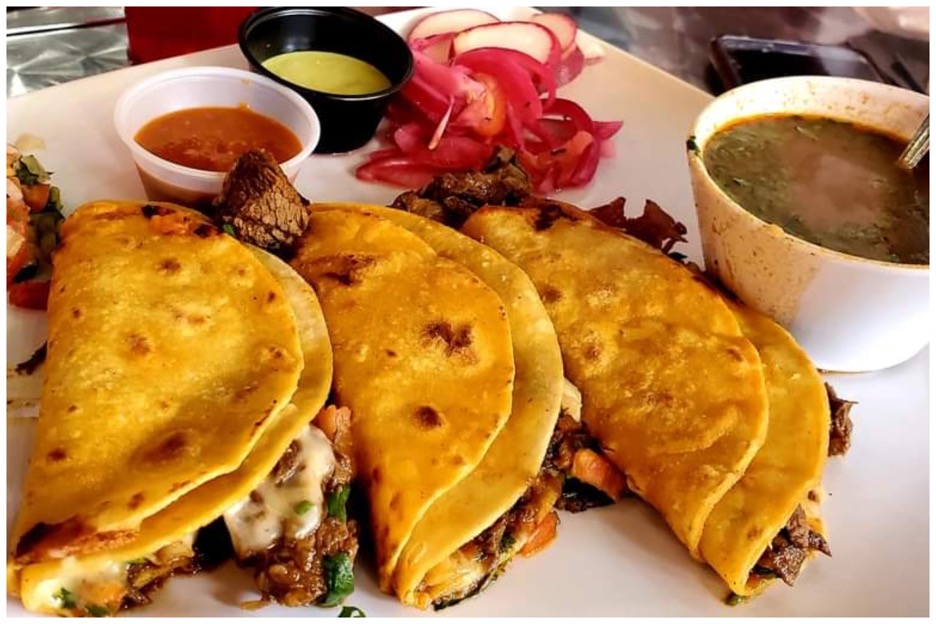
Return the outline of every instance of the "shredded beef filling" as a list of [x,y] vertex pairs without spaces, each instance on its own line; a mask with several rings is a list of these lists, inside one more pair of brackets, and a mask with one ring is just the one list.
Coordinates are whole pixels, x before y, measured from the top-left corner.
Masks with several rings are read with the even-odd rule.
[[839,398],[831,386],[826,383],[826,388],[829,399],[831,414],[831,423],[828,456],[845,455],[850,447],[853,425],[849,413],[855,402]]
[[[310,534],[297,539],[281,540],[266,551],[254,554],[238,563],[254,570],[255,581],[264,601],[274,600],[279,603],[290,607],[320,604],[333,588],[329,587],[327,559],[343,553],[353,562],[358,552],[358,524],[347,517],[344,508],[339,516],[325,515],[317,528]],[[331,475],[324,485],[326,500],[343,488],[351,484],[354,474],[351,450],[350,421],[338,421],[334,434],[333,447],[336,463]],[[284,482],[301,467],[298,463],[298,454],[292,444],[272,472],[275,483]]]
[[779,577],[788,585],[793,585],[811,551],[818,551],[831,557],[830,548],[824,538],[809,527],[803,508],[798,506],[791,518],[763,554],[752,571],[752,575],[768,578]]
[[[597,488],[571,476],[574,457],[577,451],[584,449],[590,449],[600,454],[602,450],[599,443],[588,431],[584,424],[563,413],[558,421],[549,445],[544,465],[556,472],[565,476],[561,496],[556,506],[559,509],[575,513],[596,507],[607,506],[614,502],[610,496]],[[627,495],[625,490],[620,496]]]
[[497,578],[515,554],[519,552],[541,521],[552,511],[560,493],[562,478],[544,464],[537,478],[515,505],[487,529],[462,547],[458,554],[477,562],[484,571],[470,586],[460,588],[457,592],[441,596],[432,603],[436,611],[454,605],[481,592]]

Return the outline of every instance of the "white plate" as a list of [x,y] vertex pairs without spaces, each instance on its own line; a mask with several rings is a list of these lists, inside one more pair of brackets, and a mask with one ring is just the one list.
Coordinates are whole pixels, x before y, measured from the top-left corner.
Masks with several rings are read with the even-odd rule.
[[[534,559],[518,559],[503,576],[481,595],[439,614],[453,616],[505,616],[668,615],[673,616],[928,615],[929,566],[928,391],[928,350],[910,362],[882,373],[830,377],[841,396],[856,400],[854,444],[847,458],[830,460],[824,482],[829,495],[824,508],[833,556],[809,564],[793,589],[778,584],[751,604],[733,608],[721,604],[728,590],[709,568],[694,562],[656,514],[636,499],[578,515],[562,514],[558,540]],[[562,93],[583,104],[597,119],[622,119],[625,125],[616,138],[617,158],[602,161],[596,180],[588,188],[562,194],[563,199],[591,207],[623,194],[631,210],[640,210],[646,197],[654,200],[688,225],[690,243],[679,249],[700,262],[700,250],[684,151],[686,132],[710,96],[620,51],[611,48],[603,62],[589,68]],[[123,90],[144,77],[175,67],[198,65],[247,66],[234,46],[117,71],[8,100],[8,140],[28,132],[43,138],[48,149],[36,151],[71,207],[96,198],[141,198],[144,194],[126,150],[117,137],[111,119],[114,102]],[[239,601],[253,596],[250,576],[230,566],[212,574],[172,580],[139,615],[208,615],[299,616],[334,615],[336,610],[270,608],[249,614],[236,608]],[[363,157],[359,154],[312,158],[299,175],[297,189],[308,198],[386,203],[398,194],[396,189],[356,182],[352,168]],[[360,560],[355,571],[359,587],[347,603],[362,607],[369,616],[420,615],[378,592],[370,563]],[[8,309],[8,362],[22,361],[43,341],[43,316]],[[28,454],[29,425],[8,423],[8,532]],[[393,28],[406,28],[418,11],[384,17]],[[19,601],[9,600],[8,615],[23,615]],[[504,9],[501,17],[527,15],[528,9]]]

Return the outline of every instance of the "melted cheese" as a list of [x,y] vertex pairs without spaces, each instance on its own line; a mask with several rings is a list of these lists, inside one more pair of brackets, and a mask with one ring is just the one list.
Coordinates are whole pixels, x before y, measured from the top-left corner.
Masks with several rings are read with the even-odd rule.
[[325,503],[322,485],[335,468],[335,457],[329,439],[317,428],[309,425],[295,441],[298,446],[298,463],[300,467],[287,482],[277,485],[270,475],[256,488],[252,494],[230,508],[223,516],[239,559],[251,554],[265,550],[282,539],[301,538],[313,532],[319,525],[323,516]]
[[[36,604],[37,610],[59,614],[83,613],[88,603],[115,610],[119,607],[127,588],[127,573],[128,563],[112,561],[104,563],[92,571],[80,565],[75,558],[70,557],[63,561],[60,575],[41,581],[32,596],[33,600],[40,600],[41,606]],[[67,590],[75,601],[75,608],[64,608],[61,599],[63,589]],[[34,608],[27,603],[27,608]]]
[[[73,557],[63,559],[58,576],[41,581],[30,597],[24,596],[24,600],[29,600],[28,608],[61,615],[86,615],[88,605],[94,605],[115,611],[119,608],[129,588],[127,575],[130,563],[126,561],[105,560],[93,568]],[[139,559],[145,559],[157,565],[165,563],[175,557],[194,557],[194,544],[197,532],[192,533],[161,548],[157,552]],[[63,588],[69,593],[75,604],[74,608],[65,608],[61,600]],[[40,601],[38,605],[31,605],[36,601]]]

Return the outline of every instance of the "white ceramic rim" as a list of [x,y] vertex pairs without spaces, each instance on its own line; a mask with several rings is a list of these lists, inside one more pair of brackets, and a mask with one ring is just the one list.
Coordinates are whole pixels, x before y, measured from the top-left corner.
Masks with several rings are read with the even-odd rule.
[[309,158],[317,146],[321,136],[321,126],[319,118],[311,104],[292,90],[266,77],[249,71],[232,68],[212,66],[196,66],[167,71],[142,80],[125,91],[118,100],[114,110],[114,125],[121,140],[130,150],[136,160],[150,161],[176,174],[209,182],[223,180],[226,172],[212,172],[180,165],[164,159],[146,150],[136,142],[123,120],[131,103],[143,92],[160,83],[180,78],[203,76],[208,79],[219,76],[230,77],[253,82],[262,87],[279,93],[299,109],[308,122],[311,130],[311,139],[305,144],[297,155],[281,163],[280,167],[285,171],[296,168]]
[[[921,120],[929,112],[929,95],[881,83],[859,79],[827,76],[797,76],[770,79],[746,84],[726,92],[714,99],[699,115],[691,128],[689,138],[697,145],[697,152],[690,156],[698,160],[700,169],[707,184],[711,187],[738,212],[760,224],[768,226],[775,225],[761,219],[741,206],[732,198],[713,180],[704,164],[704,144],[721,129],[732,123],[756,117],[756,115],[740,116],[719,124],[705,139],[703,143],[699,143],[700,126],[704,118],[714,104],[747,92],[775,85],[781,90],[788,84],[800,84],[805,80],[851,89],[862,88],[867,92],[876,90],[882,94],[899,95],[903,98],[901,102],[911,99],[918,99],[923,106],[921,113]],[[826,248],[819,245],[799,238],[778,227],[783,236],[795,246],[824,255],[841,262],[856,264],[868,264],[883,269],[900,272],[929,272],[930,265],[895,263],[865,258]],[[854,118],[839,117],[823,115],[828,118],[854,123],[862,123]],[[783,110],[776,113],[815,115],[805,111]],[[875,128],[875,124],[867,123],[868,127]]]

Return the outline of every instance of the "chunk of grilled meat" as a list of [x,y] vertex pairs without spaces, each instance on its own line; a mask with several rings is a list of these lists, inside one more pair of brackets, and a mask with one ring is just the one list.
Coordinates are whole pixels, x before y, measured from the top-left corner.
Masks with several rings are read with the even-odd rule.
[[828,394],[831,414],[830,434],[828,456],[845,455],[850,447],[853,425],[849,414],[852,407],[856,402],[839,398],[831,385],[826,384],[826,389]]
[[752,575],[762,577],[779,577],[788,585],[793,585],[810,553],[817,551],[831,557],[831,552],[827,542],[821,535],[810,528],[803,508],[798,506],[784,528],[780,531],[755,565]]
[[213,200],[214,218],[218,223],[232,227],[237,238],[279,255],[288,255],[293,243],[304,233],[309,221],[308,201],[299,194],[286,177],[276,161],[268,152],[261,150],[250,150],[239,157],[231,171],[226,175],[221,194]]
[[458,229],[472,213],[487,205],[517,206],[533,192],[528,175],[517,162],[513,151],[501,146],[487,165],[480,171],[471,171],[459,173],[445,173],[435,177],[429,184],[417,191],[408,191],[397,197],[392,206],[445,224]]

